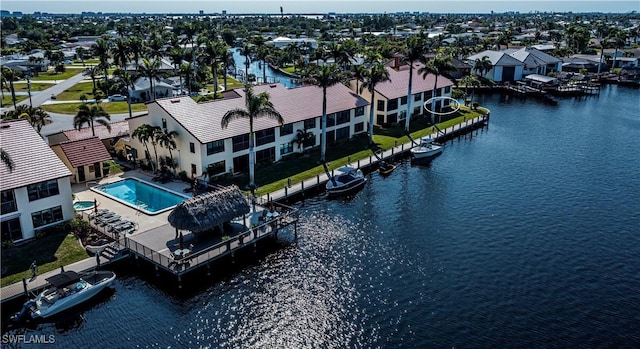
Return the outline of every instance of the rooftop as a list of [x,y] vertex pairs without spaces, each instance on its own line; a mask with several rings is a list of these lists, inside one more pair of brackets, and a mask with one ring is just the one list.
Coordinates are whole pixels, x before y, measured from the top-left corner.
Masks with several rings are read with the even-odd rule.
[[[389,99],[393,99],[407,96],[407,91],[409,79],[409,68],[407,64],[406,66],[400,66],[398,71],[390,67],[385,67],[389,73],[390,81],[381,82],[376,85],[376,92],[379,93]],[[412,86],[412,93],[415,94],[433,90],[436,77],[432,74],[428,74],[424,80],[421,73],[419,75],[418,70],[424,66],[419,63],[414,63]],[[445,77],[440,75],[437,81],[438,83],[437,88],[441,88],[453,85],[453,82]]]
[[31,184],[64,177],[71,176],[70,172],[64,164],[49,147],[31,125],[26,120],[20,119],[11,121],[4,121],[0,123],[0,147],[9,154],[14,164],[13,171],[10,172],[7,166],[0,165],[0,190],[6,190],[18,188]]
[[112,157],[98,137],[89,138],[76,141],[65,142],[59,145],[72,166],[74,168],[86,165],[91,165],[95,163],[110,160]]

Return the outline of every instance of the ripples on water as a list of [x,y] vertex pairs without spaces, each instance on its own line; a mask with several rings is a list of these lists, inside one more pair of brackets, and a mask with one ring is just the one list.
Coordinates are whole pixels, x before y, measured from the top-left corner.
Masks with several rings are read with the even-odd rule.
[[299,240],[293,242],[289,232],[282,234],[286,242],[260,258],[219,278],[202,279],[203,291],[186,298],[174,297],[135,277],[119,278],[114,295],[82,311],[83,317],[66,325],[44,323],[26,332],[56,334],[60,347],[283,348],[400,348],[445,347],[476,348],[497,347],[534,348],[545,347],[563,348],[640,347],[640,229],[640,156],[640,115],[626,113],[625,101],[637,98],[637,91],[607,87],[599,98],[560,101],[560,107],[545,106],[533,101],[501,101],[494,95],[481,102],[493,110],[490,128],[448,144],[443,155],[427,166],[415,166],[405,160],[388,179],[372,174],[365,188],[352,199],[328,201],[321,196],[300,204]]

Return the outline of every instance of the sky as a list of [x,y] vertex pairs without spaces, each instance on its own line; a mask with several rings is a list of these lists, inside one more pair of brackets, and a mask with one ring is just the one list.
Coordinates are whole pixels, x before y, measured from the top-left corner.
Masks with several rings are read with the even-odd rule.
[[281,1],[265,0],[141,0],[134,1],[128,0],[69,0],[61,1],[51,0],[47,1],[37,0],[1,0],[0,9],[12,12],[19,11],[28,14],[38,11],[52,13],[79,13],[84,11],[130,13],[197,13],[200,9],[207,13],[219,13],[226,9],[228,14],[239,13],[279,13],[281,5],[285,13],[326,13],[330,12],[343,13],[376,13],[413,11],[436,13],[480,13],[517,11],[521,13],[539,12],[585,12],[626,13],[632,11],[640,11],[640,1],[572,0],[553,1],[545,0],[532,1],[508,0],[478,1],[460,0],[346,0],[342,1],[328,0],[285,0]]

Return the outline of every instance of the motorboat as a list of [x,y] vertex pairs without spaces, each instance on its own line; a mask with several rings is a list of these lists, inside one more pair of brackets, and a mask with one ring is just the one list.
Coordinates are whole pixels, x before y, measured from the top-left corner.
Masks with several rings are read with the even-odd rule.
[[25,303],[21,312],[14,317],[15,320],[19,320],[28,313],[32,319],[42,318],[46,318],[61,312],[88,300],[107,287],[111,286],[116,277],[115,273],[108,271],[98,271],[79,274],[73,271],[66,271],[46,279],[49,285],[37,296],[32,300]]
[[329,180],[326,185],[326,189],[329,195],[341,195],[360,188],[365,185],[366,179],[361,170],[350,166],[345,166],[335,170],[333,176],[330,176]]
[[384,176],[388,175],[395,170],[397,166],[395,164],[391,164],[384,161],[382,161],[379,166],[378,171],[380,175]]
[[416,159],[425,159],[433,157],[441,153],[443,149],[442,145],[434,142],[433,138],[424,137],[426,138],[421,138],[420,143],[416,146],[412,147],[410,151],[412,156]]

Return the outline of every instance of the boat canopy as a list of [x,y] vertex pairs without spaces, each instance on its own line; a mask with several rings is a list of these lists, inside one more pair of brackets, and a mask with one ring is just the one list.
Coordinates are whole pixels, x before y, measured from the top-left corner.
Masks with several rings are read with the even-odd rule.
[[348,166],[343,166],[343,167],[336,169],[336,173],[337,172],[342,174],[353,173],[357,171],[357,168],[352,167]]
[[47,278],[46,281],[52,285],[57,288],[61,288],[74,283],[80,280],[80,275],[73,271],[67,271],[60,274]]
[[422,139],[421,137],[421,142],[424,143],[433,143],[434,141],[435,140],[429,137],[423,137]]

